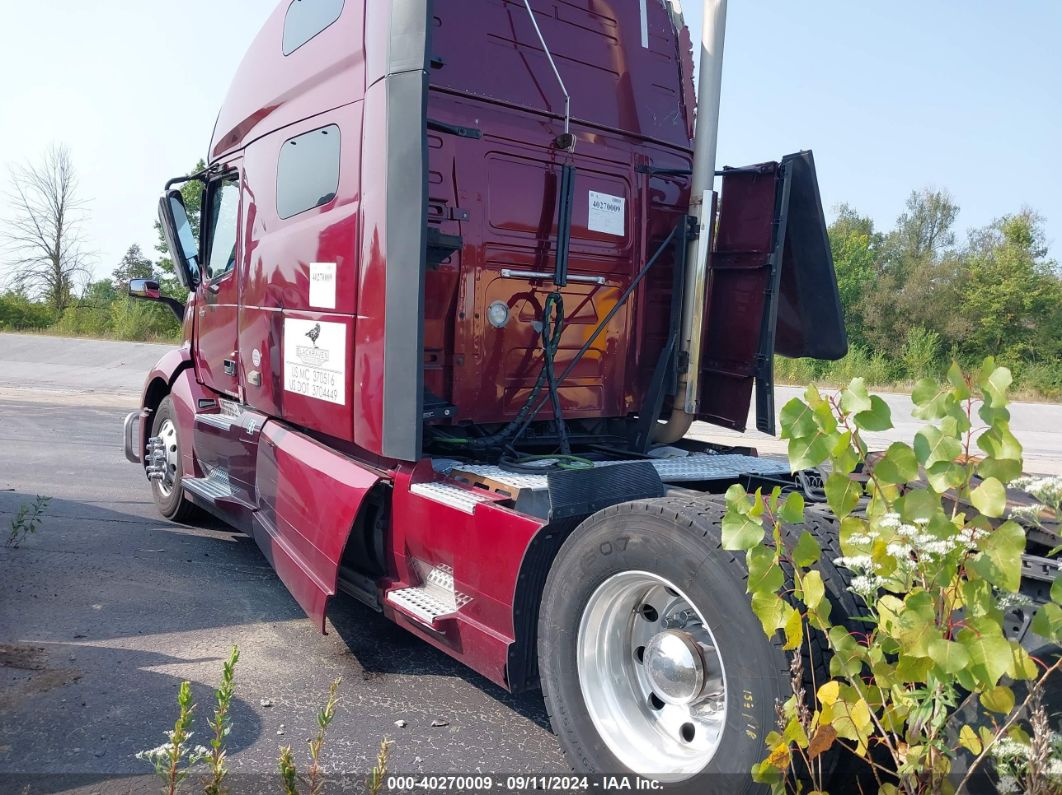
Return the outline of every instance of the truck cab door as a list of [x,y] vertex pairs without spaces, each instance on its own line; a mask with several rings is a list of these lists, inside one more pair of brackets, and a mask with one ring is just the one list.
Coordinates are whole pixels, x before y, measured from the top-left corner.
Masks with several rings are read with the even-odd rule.
[[234,398],[239,398],[238,371],[238,281],[236,272],[240,249],[239,228],[241,194],[239,167],[230,162],[224,171],[207,183],[201,226],[201,261],[203,265],[202,277],[198,290],[194,340],[194,360],[198,380],[212,390]]

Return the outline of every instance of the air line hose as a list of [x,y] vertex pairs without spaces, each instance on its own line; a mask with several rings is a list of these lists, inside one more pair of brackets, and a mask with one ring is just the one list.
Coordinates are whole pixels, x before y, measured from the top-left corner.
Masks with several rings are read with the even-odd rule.
[[566,456],[572,454],[561,406],[557,380],[554,368],[554,359],[559,346],[564,320],[563,295],[558,291],[549,294],[544,302],[542,324],[543,364],[560,445],[561,453]]
[[558,389],[559,384],[555,373],[554,358],[559,345],[564,323],[563,297],[560,292],[549,293],[543,304],[540,336],[543,350],[543,365],[525,402],[515,418],[502,429],[486,437],[456,437],[436,431],[433,438],[442,443],[459,446],[471,451],[485,451],[501,449],[516,442],[529,425],[534,416],[543,407],[540,402],[533,413],[529,416],[544,386],[549,387],[549,398],[553,406],[562,453],[568,456],[571,452],[567,429],[562,414]]

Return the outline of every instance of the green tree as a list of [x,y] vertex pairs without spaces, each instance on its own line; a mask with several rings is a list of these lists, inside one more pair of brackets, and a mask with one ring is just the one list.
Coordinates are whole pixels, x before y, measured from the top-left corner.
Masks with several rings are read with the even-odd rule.
[[[187,295],[177,280],[174,264],[160,223],[157,219],[154,224],[158,239],[156,250],[161,255],[156,265],[160,275],[160,284],[165,294],[183,301]],[[203,198],[203,186],[197,179],[183,184],[180,189],[194,237],[199,241],[201,209]],[[205,161],[200,159],[188,175],[198,173],[206,169]]]
[[906,211],[899,216],[896,228],[890,237],[890,247],[892,254],[891,264],[901,269],[917,263],[940,259],[944,251],[954,245],[955,240],[954,225],[960,210],[947,191],[937,191],[928,188],[910,193],[906,203]]
[[134,279],[149,279],[154,277],[155,271],[153,264],[143,253],[139,245],[133,244],[129,248],[118,265],[111,274],[114,288],[124,294],[130,281]]
[[864,294],[859,310],[865,322],[864,337],[871,347],[884,353],[894,361],[902,360],[907,342],[907,329],[918,326],[928,332],[936,332],[944,341],[960,338],[966,333],[968,324],[961,315],[940,309],[957,306],[962,260],[952,248],[955,240],[954,226],[959,210],[946,192],[923,190],[913,192],[908,199],[905,212],[899,216],[895,229],[884,238],[881,245],[880,272],[872,290]]
[[32,301],[23,293],[16,291],[7,291],[0,295],[0,330],[12,330],[41,329],[52,325],[56,319],[55,311],[47,304]]
[[958,312],[970,319],[970,331],[962,341],[960,350],[971,359],[987,355],[998,355],[1009,361],[1038,361],[1057,362],[1062,353],[1059,331],[1062,327],[1062,286],[1057,263],[1048,259],[1043,217],[1027,209],[1019,213],[1003,217],[987,227],[972,232]]
[[866,341],[864,335],[863,300],[880,274],[881,247],[885,236],[875,231],[872,219],[861,215],[849,205],[843,204],[838,207],[838,216],[828,230],[837,279],[840,298],[850,342],[856,345],[864,345]]

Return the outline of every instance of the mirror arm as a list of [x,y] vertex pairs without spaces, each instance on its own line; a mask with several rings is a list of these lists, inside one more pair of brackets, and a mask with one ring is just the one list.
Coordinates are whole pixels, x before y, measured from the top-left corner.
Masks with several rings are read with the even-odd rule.
[[171,310],[178,320],[183,323],[186,311],[186,305],[178,300],[164,295],[154,296],[138,295],[131,292],[128,296],[136,300],[146,300],[161,303]]
[[179,321],[183,324],[186,311],[186,305],[176,299],[166,296],[161,296],[158,300],[170,309]]
[[202,171],[190,175],[175,177],[166,182],[164,190],[168,192],[173,186],[197,180],[205,183],[210,170],[209,168]]

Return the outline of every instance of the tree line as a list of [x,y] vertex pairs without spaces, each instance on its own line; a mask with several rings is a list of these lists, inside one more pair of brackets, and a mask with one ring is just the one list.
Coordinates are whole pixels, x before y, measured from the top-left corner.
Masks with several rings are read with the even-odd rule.
[[[952,359],[969,366],[990,354],[1013,369],[1020,387],[1046,396],[1062,398],[1062,281],[1058,264],[1049,258],[1043,218],[1027,207],[970,232],[960,241],[956,227],[960,209],[946,191],[913,191],[891,230],[878,230],[872,220],[849,205],[840,205],[829,233],[851,353],[840,362],[776,359],[776,378],[780,383],[844,382],[858,374],[879,385],[941,376]],[[181,332],[175,317],[161,304],[130,300],[125,292],[131,278],[156,278],[166,294],[183,299],[159,224],[154,260],[133,244],[106,279],[90,280],[83,232],[87,214],[69,151],[57,146],[39,162],[11,169],[7,196],[13,213],[0,224],[0,242],[7,278],[0,299],[0,330],[50,330],[56,333],[138,340],[176,340]],[[198,182],[187,182],[181,190],[197,237],[202,194]]]
[[925,190],[913,192],[892,229],[879,231],[872,220],[848,205],[841,205],[829,233],[851,353],[841,362],[778,359],[778,379],[802,384],[811,381],[841,382],[858,374],[877,384],[912,381],[926,376],[941,379],[951,360],[970,367],[991,355],[1012,369],[1021,388],[1050,397],[1062,397],[1062,278],[1058,263],[1049,258],[1044,219],[1028,207],[1001,217],[984,227],[971,230],[962,241],[955,230],[960,209],[946,191]]

